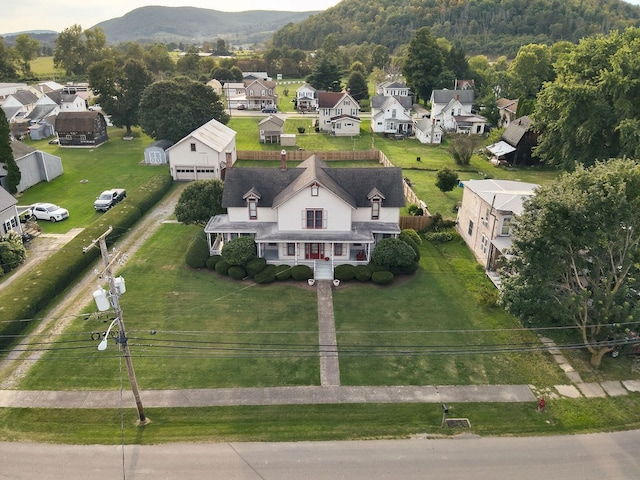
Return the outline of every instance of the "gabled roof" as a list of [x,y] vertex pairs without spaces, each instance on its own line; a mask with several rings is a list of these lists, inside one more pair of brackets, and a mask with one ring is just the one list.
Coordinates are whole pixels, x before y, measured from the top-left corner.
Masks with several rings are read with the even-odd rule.
[[474,90],[450,90],[444,89],[442,90],[433,90],[432,95],[432,103],[443,104],[447,104],[453,100],[458,100],[462,104],[473,104],[474,100]]
[[524,200],[534,195],[539,186],[536,184],[506,180],[486,179],[488,180],[468,180],[463,182],[464,187],[473,192],[498,211],[509,213],[510,212],[518,215],[522,213]]
[[27,105],[35,103],[39,97],[32,92],[27,90],[18,90],[11,96],[23,105]]
[[504,109],[512,113],[516,113],[517,108],[518,104],[518,99],[514,100],[509,99],[505,98],[499,98],[496,102],[496,106],[498,110],[502,110]]
[[371,98],[371,108],[382,109],[390,108],[394,103],[398,103],[403,108],[406,110],[410,110],[413,104],[413,100],[412,97],[406,96],[392,96],[376,95]]
[[400,208],[405,205],[403,188],[402,171],[399,167],[343,168],[332,168],[325,162],[313,155],[295,168],[283,170],[279,168],[248,168],[236,167],[227,170],[225,180],[222,203],[225,208],[247,206],[243,196],[253,188],[261,194],[260,207],[277,207],[301,190],[316,182],[324,188],[327,188],[353,208],[370,206],[369,194],[375,187],[384,197],[383,206]]
[[95,128],[95,122],[99,117],[103,117],[101,113],[96,111],[84,111],[80,112],[62,112],[57,115],[55,123],[55,128],[57,132],[68,132],[72,131],[85,132],[93,132]]
[[361,122],[360,118],[355,116],[344,114],[340,114],[342,115],[335,116],[330,118],[330,121],[333,122],[344,119],[350,119],[356,122]]
[[14,159],[17,160],[31,154],[32,153],[37,151],[36,149],[28,145],[23,142],[16,140],[11,140],[11,147],[13,154]]
[[262,126],[266,124],[271,123],[275,125],[280,128],[282,128],[285,122],[286,121],[282,118],[278,116],[274,115],[270,115],[270,116],[265,118],[259,122],[258,126]]
[[305,83],[295,91],[305,90],[309,90],[313,92],[315,92],[318,90],[308,83]]
[[511,145],[517,147],[522,138],[525,134],[530,129],[531,125],[531,119],[527,116],[523,116],[511,122],[505,130],[502,135],[502,139]]
[[147,146],[146,149],[153,148],[161,148],[162,150],[166,150],[173,145],[173,141],[166,139],[160,139]]
[[0,212],[4,211],[12,207],[19,202],[7,191],[2,187],[0,187]]
[[431,119],[427,118],[422,118],[414,123],[415,129],[422,131],[420,132],[430,133],[432,128],[434,132],[437,131],[442,131],[442,128],[440,124],[434,124]]
[[41,105],[36,105],[33,109],[25,118],[28,118],[29,120],[36,121],[46,118],[52,114],[59,106],[55,104],[39,104]]
[[191,139],[195,139],[210,147],[217,152],[221,152],[229,143],[235,139],[236,132],[230,128],[215,119],[214,118],[186,136],[175,144],[166,150],[170,151],[183,143]]
[[357,105],[359,105],[357,101],[346,92],[318,92],[318,104],[319,108],[334,108],[344,97],[348,97]]

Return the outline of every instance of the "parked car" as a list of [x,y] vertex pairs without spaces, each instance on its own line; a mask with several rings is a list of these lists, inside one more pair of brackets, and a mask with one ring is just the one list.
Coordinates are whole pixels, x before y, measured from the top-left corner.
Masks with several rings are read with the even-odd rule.
[[244,104],[241,104],[237,105],[237,110],[244,110],[246,108]]
[[69,217],[69,211],[52,203],[37,203],[31,206],[31,214],[37,219],[41,220],[45,220],[53,222],[60,221],[64,219]]
[[266,107],[262,109],[262,113],[277,113],[277,108],[273,107]]
[[126,198],[126,190],[119,188],[107,190],[102,192],[100,196],[98,196],[94,203],[94,207],[96,211],[107,211],[125,198]]

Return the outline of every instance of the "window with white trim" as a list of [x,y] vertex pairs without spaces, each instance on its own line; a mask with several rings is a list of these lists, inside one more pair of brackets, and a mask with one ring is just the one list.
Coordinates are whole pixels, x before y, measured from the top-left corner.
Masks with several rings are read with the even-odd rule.
[[343,251],[344,251],[342,243],[336,243],[338,244],[334,244],[334,255],[337,256],[343,256]]
[[373,198],[371,202],[371,217],[374,221],[375,220],[379,219],[380,215],[380,206],[381,202],[380,198]]
[[295,243],[288,243],[286,244],[287,252],[287,256],[295,256],[296,254],[296,252]]
[[474,224],[473,220],[469,220],[468,229],[468,234],[470,237],[473,233]]
[[483,254],[486,254],[487,253],[488,245],[488,238],[483,234],[481,238],[481,250]]
[[247,201],[248,208],[249,214],[249,219],[252,220],[256,220],[258,216],[257,213],[257,199],[253,197],[249,197]]
[[311,195],[314,196],[318,196],[319,194],[319,187],[317,184],[313,184],[311,187]]

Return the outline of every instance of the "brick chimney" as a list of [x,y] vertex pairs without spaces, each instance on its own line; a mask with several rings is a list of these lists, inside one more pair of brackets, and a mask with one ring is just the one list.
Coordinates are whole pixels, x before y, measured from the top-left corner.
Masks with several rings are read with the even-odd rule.
[[287,160],[287,153],[285,149],[282,149],[280,154],[281,160],[281,171],[285,171],[287,168],[287,164],[286,166]]

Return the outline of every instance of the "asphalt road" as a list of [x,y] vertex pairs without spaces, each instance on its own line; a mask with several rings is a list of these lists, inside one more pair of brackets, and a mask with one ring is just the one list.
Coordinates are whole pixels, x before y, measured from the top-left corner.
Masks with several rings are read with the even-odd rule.
[[0,443],[0,478],[13,480],[32,479],[44,480],[55,479],[75,480],[100,479],[160,480],[164,479],[195,480],[205,479],[238,480],[328,480],[414,479],[481,480],[515,479],[520,480],[606,480],[638,479],[640,475],[640,431],[568,436],[520,438],[484,438],[465,436],[452,439],[423,439],[340,442],[260,443],[178,444],[147,446],[124,446],[124,452],[121,446],[68,446],[41,444]]

